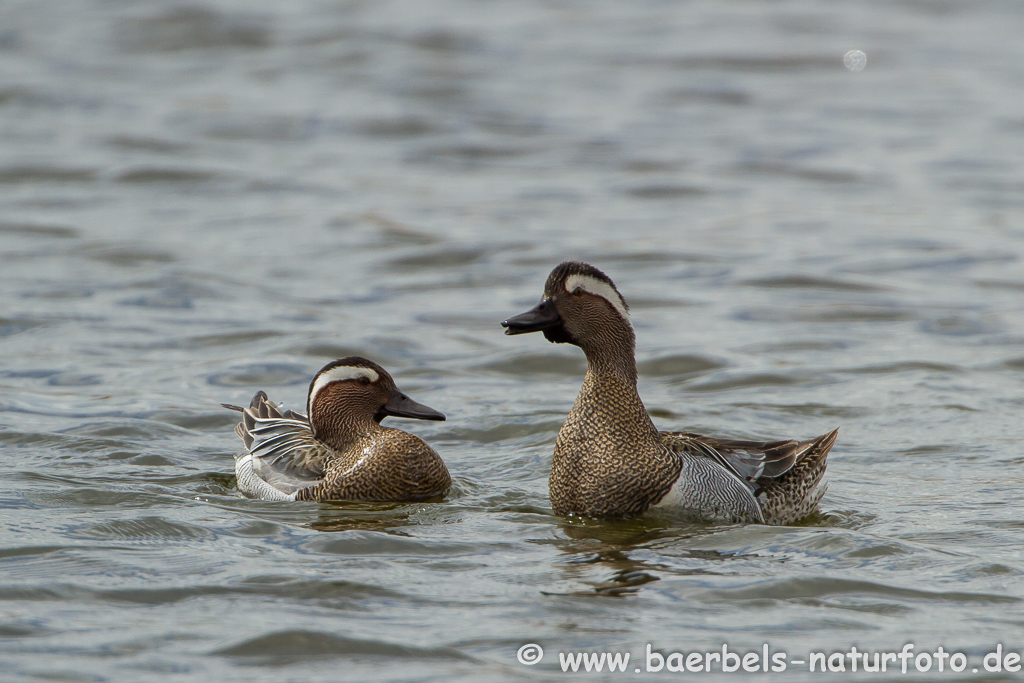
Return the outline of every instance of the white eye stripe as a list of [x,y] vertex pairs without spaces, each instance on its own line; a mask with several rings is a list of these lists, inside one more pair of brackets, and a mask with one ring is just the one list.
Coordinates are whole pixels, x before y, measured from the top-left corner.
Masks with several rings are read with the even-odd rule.
[[310,391],[309,400],[311,406],[316,396],[324,387],[333,382],[364,378],[372,382],[378,381],[379,377],[378,373],[372,369],[363,367],[347,366],[339,366],[320,374],[317,378]]
[[566,288],[571,294],[577,287],[591,294],[604,298],[617,310],[624,320],[629,321],[629,315],[624,301],[619,293],[608,283],[588,275],[570,275],[566,281]]

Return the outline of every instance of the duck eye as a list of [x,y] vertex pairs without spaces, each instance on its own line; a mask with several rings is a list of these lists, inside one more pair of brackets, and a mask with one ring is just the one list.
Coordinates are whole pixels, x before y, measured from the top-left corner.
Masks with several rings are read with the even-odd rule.
[[368,385],[370,382],[368,378],[364,376],[360,377],[359,377],[357,381],[362,385]]
[[572,292],[573,296],[578,296],[582,295],[584,290],[580,287],[576,287]]

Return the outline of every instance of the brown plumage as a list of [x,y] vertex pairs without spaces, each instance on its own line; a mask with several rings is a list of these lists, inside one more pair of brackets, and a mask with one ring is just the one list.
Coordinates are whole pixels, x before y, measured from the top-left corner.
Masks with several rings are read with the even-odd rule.
[[507,335],[541,331],[550,342],[575,344],[583,349],[589,365],[581,390],[557,438],[549,483],[553,511],[563,515],[611,516],[639,514],[654,506],[675,506],[705,518],[730,521],[788,524],[814,513],[824,491],[823,478],[827,456],[838,430],[807,441],[784,440],[765,442],[724,440],[688,433],[658,432],[638,395],[634,331],[629,321],[628,306],[608,276],[587,263],[565,262],[554,269],[546,281],[543,301],[533,309],[503,322]]
[[398,390],[391,376],[377,364],[360,357],[348,357],[328,364],[317,373],[310,385],[307,402],[308,417],[292,410],[280,411],[261,390],[246,409],[224,404],[228,408],[243,412],[242,421],[234,428],[246,447],[236,458],[236,475],[240,491],[251,497],[278,500],[415,501],[443,495],[451,485],[451,478],[440,456],[422,440],[406,432],[381,426],[380,421],[388,415],[442,421],[445,415],[412,400]]

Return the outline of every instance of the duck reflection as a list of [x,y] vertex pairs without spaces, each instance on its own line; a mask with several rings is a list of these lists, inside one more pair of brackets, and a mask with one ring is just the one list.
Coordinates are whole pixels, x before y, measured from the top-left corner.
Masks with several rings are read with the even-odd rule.
[[[640,556],[661,557],[660,550],[686,540],[722,531],[722,525],[698,522],[680,525],[679,520],[649,514],[639,518],[620,520],[599,520],[583,518],[560,519],[558,527],[564,537],[553,542],[566,555],[559,562],[561,573],[571,582],[588,586],[587,590],[567,591],[565,595],[623,597],[637,593],[645,585],[659,581],[662,574],[712,574],[706,569],[683,570]],[[713,551],[699,550],[686,550],[685,555],[695,558],[720,561],[736,557]]]
[[433,505],[443,499],[439,496],[437,499],[414,504],[404,503],[368,503],[342,502],[321,504],[316,519],[308,523],[307,527],[317,531],[331,533],[358,530],[372,531],[407,537],[412,536],[404,530],[413,525],[421,525],[445,514],[443,506]]

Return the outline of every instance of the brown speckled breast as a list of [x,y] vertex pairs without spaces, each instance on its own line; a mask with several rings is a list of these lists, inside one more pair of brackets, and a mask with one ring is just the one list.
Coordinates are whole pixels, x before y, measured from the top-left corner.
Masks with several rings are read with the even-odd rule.
[[552,508],[559,515],[614,516],[642,513],[665,496],[679,475],[681,464],[679,458],[661,445],[658,434],[633,385],[624,379],[607,375],[597,375],[588,371],[579,395],[558,435],[549,483]]
[[416,501],[443,495],[451,486],[451,479],[445,464],[437,453],[421,439],[404,431],[381,427],[354,440],[349,447],[336,453],[325,465],[325,475],[321,484],[298,491],[297,500],[398,501]]

